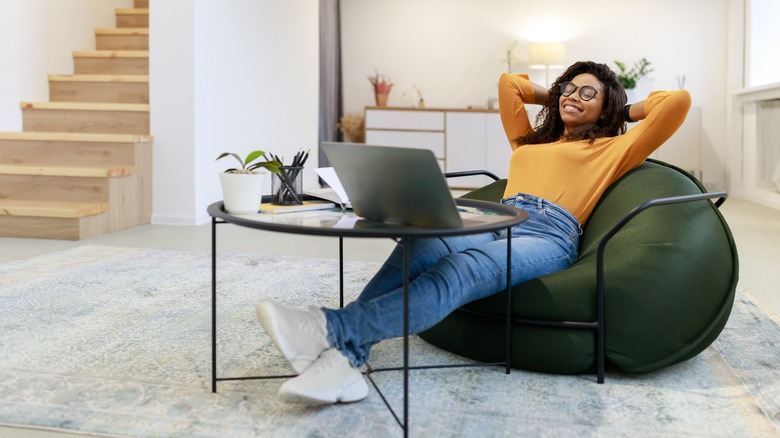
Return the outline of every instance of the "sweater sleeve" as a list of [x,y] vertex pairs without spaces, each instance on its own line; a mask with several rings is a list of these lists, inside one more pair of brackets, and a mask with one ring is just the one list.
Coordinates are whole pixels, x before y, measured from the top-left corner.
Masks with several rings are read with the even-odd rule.
[[685,120],[691,104],[690,94],[685,90],[678,90],[674,91],[653,91],[644,102],[645,118],[632,129],[625,134],[622,142],[628,149],[628,155],[632,157],[635,162],[639,164],[673,135]]
[[532,84],[528,79],[526,75],[516,75],[505,73],[499,78],[498,92],[499,114],[506,135],[512,149],[518,148],[514,140],[529,133],[532,129],[525,106],[526,103],[533,103],[535,99],[535,95]]

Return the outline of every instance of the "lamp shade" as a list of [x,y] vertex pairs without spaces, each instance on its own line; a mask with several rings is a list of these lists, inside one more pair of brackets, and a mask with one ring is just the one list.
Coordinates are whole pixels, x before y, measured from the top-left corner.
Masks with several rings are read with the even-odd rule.
[[565,45],[562,43],[529,43],[529,68],[561,68],[564,66],[565,58]]

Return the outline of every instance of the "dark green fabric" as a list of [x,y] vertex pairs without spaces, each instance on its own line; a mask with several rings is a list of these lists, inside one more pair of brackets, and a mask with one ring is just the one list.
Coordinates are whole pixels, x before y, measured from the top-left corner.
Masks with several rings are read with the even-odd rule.
[[[736,249],[729,228],[715,206],[706,200],[675,205],[658,206],[641,213],[612,238],[605,252],[606,318],[606,360],[621,370],[638,373],[649,372],[693,357],[709,345],[718,335],[728,319],[735,293],[738,269]],[[612,185],[601,199],[584,228],[579,256],[571,268],[526,282],[512,289],[512,316],[518,318],[582,321],[595,321],[596,267],[596,250],[601,237],[632,209],[651,199],[700,193],[704,190],[691,175],[665,163],[648,160]],[[595,368],[595,335],[594,331],[538,327],[517,324],[512,327],[513,367],[553,373],[580,373]],[[484,361],[502,360],[504,352],[504,322],[457,310],[436,326],[420,335],[427,341],[458,354]],[[471,303],[464,308],[502,317],[505,312],[505,292]],[[498,202],[503,193],[506,181],[499,181],[466,196]]]

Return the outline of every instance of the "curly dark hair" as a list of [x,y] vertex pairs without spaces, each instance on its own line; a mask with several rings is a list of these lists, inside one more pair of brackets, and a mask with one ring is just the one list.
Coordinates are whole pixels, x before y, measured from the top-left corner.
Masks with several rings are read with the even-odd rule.
[[626,125],[623,113],[623,108],[626,104],[627,98],[625,90],[618,80],[616,74],[605,64],[596,63],[591,61],[580,61],[572,65],[554,81],[550,89],[547,101],[535,120],[537,127],[527,135],[514,140],[518,145],[548,143],[560,140],[564,135],[564,124],[560,116],[559,101],[561,95],[560,84],[571,80],[578,75],[585,73],[593,74],[603,86],[603,100],[602,115],[596,123],[582,125],[577,127],[574,132],[566,135],[566,139],[573,141],[588,139],[592,144],[596,138],[617,136],[626,132]]

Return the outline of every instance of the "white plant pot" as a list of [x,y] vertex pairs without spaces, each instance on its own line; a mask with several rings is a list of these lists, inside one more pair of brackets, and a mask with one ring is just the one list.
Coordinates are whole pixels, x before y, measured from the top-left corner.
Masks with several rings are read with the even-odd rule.
[[254,214],[259,211],[262,198],[262,191],[266,173],[260,173],[246,174],[224,173],[219,173],[223,193],[224,205],[225,210],[231,214]]

